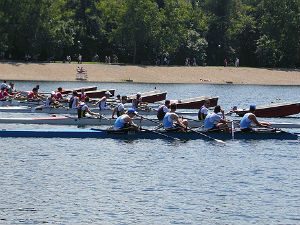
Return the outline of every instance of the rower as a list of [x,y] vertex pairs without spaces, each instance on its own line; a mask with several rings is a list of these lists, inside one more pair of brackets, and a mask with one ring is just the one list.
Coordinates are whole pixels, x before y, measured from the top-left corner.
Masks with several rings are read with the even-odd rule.
[[9,84],[9,89],[8,87],[7,92],[11,95],[17,94],[19,92],[15,89],[14,84],[15,83],[11,82]]
[[59,90],[55,93],[54,98],[57,100],[63,100],[62,92],[62,88],[60,87],[56,90]]
[[[204,121],[204,129],[207,131],[213,131],[217,130],[220,131],[220,130],[224,131],[228,131],[229,129],[227,123],[228,123],[232,121],[227,121],[225,116],[224,111],[218,104],[214,109],[214,112],[207,115]],[[221,112],[222,113],[222,117],[217,114],[217,113]]]
[[188,127],[188,122],[187,120],[183,120],[179,118],[179,117],[175,112],[177,108],[177,106],[174,102],[172,105],[171,103],[170,109],[171,111],[166,113],[163,119],[163,125],[165,130],[173,131],[187,129]]
[[4,85],[1,89],[0,94],[0,101],[6,101],[7,97],[11,97],[11,95],[6,91],[6,87]]
[[164,117],[167,112],[169,112],[170,104],[170,100],[165,100],[165,103],[159,106],[157,112],[157,116],[158,120],[163,120]]
[[127,100],[127,96],[122,96],[121,103],[118,104],[113,110],[112,115],[112,117],[113,119],[116,112],[117,116],[118,117],[124,114],[125,113],[124,104],[126,104]]
[[205,100],[204,104],[199,110],[198,115],[198,119],[200,120],[204,120],[206,117],[208,113],[208,109],[210,105],[210,101],[209,100]]
[[78,94],[76,90],[75,89],[72,93],[72,97],[70,99],[69,104],[69,108],[73,108],[77,109],[79,104],[79,99]]
[[238,112],[238,108],[235,104],[235,107],[234,105],[230,111],[225,114],[227,115],[233,115],[231,114],[236,113],[237,110]]
[[115,123],[114,124],[114,130],[132,130],[137,131],[139,129],[137,125],[132,121],[132,118],[137,114],[135,110],[133,109],[129,109],[127,112],[127,114],[122,115],[116,119]]
[[84,93],[84,89],[81,89],[81,94],[80,92],[79,99],[80,101],[84,101],[87,96],[85,92]]
[[57,100],[56,102],[55,96],[55,92],[53,91],[50,96],[46,99],[46,103],[45,104],[47,108],[54,107],[52,106],[57,107],[61,106],[61,105]]
[[246,132],[252,131],[252,129],[251,127],[253,123],[258,126],[263,127],[271,126],[269,122],[259,122],[256,117],[254,113],[255,113],[256,107],[256,106],[252,104],[249,109],[250,112],[245,114],[241,120],[240,123],[240,127],[241,131]]
[[28,93],[27,98],[28,101],[38,101],[42,100],[38,97],[38,90],[35,86],[35,88],[33,88],[31,92]]
[[100,112],[102,110],[106,110],[111,108],[109,107],[107,107],[106,104],[107,100],[111,95],[112,94],[108,91],[106,91],[104,96],[98,101],[94,104],[95,107],[98,103],[99,104],[99,108]]
[[86,113],[91,114],[89,115],[94,115],[98,116],[101,114],[93,112],[89,109],[89,108],[87,104],[89,101],[89,97],[86,97],[84,101],[85,102],[80,102],[79,106],[78,107],[78,118],[82,118],[86,117]]
[[2,82],[0,89],[1,87],[1,91],[3,87],[7,88],[7,86],[8,86],[6,82],[8,81],[4,80],[3,83]]
[[140,104],[142,101],[141,97],[141,93],[139,91],[136,95],[136,98],[132,99],[132,107],[134,110],[138,109]]

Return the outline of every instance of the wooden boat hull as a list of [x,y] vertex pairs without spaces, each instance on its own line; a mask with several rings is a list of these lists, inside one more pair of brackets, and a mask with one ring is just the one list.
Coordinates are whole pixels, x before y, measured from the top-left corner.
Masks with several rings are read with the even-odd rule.
[[[256,108],[255,115],[258,117],[283,117],[300,113],[300,103],[282,103],[278,104],[275,104],[267,106],[259,106]],[[242,116],[250,111],[248,110],[238,110],[240,111],[236,111],[236,114],[240,116]]]
[[[162,132],[163,135],[149,131],[136,132],[122,133],[124,132],[116,133],[110,133],[105,130],[89,129],[72,129],[64,130],[60,129],[56,130],[43,129],[35,129],[33,130],[0,130],[0,137],[23,137],[46,138],[98,138],[102,139],[106,138],[115,139],[167,139],[174,140],[168,137],[177,138],[183,140],[196,139],[213,140],[201,134],[193,132]],[[298,136],[294,134],[285,132],[281,132],[272,132],[264,133],[260,132],[256,133],[252,132],[248,133],[238,132],[235,133],[235,139],[250,140],[278,139],[281,140],[297,140]],[[204,134],[210,137],[219,139],[224,140],[228,140],[232,139],[231,133],[217,133],[210,132]]]
[[114,96],[115,92],[115,89],[109,89],[107,90],[93,91],[89,91],[85,92],[86,95],[91,98],[102,98],[105,94],[106,91],[109,91],[111,94],[111,96]]
[[71,89],[62,91],[62,94],[72,94],[73,91],[81,92],[82,88],[85,92],[90,91],[96,91],[97,89],[97,87],[95,86],[92,86],[88,87],[84,87],[75,89]]
[[[201,97],[193,98],[192,99],[178,100],[173,101],[177,105],[177,109],[200,109],[204,104],[206,100],[209,100],[210,102],[210,107],[212,107],[216,106],[218,101],[218,97],[202,96]],[[172,104],[172,100],[171,102]]]
[[[160,93],[162,92],[159,91],[152,91],[150,92],[146,92],[141,94],[142,102],[154,103],[157,102],[162,101],[166,99],[167,92]],[[127,102],[129,103],[132,102],[133,99],[136,99],[136,95],[132,95],[128,96]]]

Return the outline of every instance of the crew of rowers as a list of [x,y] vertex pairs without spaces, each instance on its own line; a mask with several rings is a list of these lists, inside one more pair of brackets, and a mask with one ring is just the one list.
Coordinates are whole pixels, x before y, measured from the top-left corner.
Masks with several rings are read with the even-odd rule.
[[[137,93],[136,98],[132,99],[132,108],[126,111],[124,106],[128,101],[127,96],[118,97],[119,104],[112,109],[112,119],[117,114],[117,118],[114,125],[114,130],[129,129],[137,130],[138,126],[132,120],[140,108],[143,108],[147,104],[142,102],[141,93]],[[219,105],[215,106],[214,111],[208,114],[208,109],[210,106],[210,101],[206,100],[203,105],[199,110],[198,115],[198,119],[204,121],[204,130],[209,131],[223,131],[228,132],[229,130],[228,123],[232,123],[234,121],[227,120],[223,109]],[[171,100],[165,100],[164,104],[160,105],[157,110],[157,119],[162,122],[164,129],[170,131],[184,131],[189,129],[188,121],[182,117],[179,117],[176,113],[177,107],[176,103],[171,104]],[[73,91],[72,96],[69,101],[69,108],[78,109],[78,118],[85,118],[87,113],[93,116],[104,117],[103,115],[91,111],[88,106],[90,99],[86,95],[83,89],[82,89],[79,95],[77,91]],[[240,122],[240,129],[245,132],[252,131],[252,126],[255,125],[261,127],[267,127],[271,124],[267,122],[259,122],[254,114],[256,109],[256,105],[250,105],[249,112],[244,115]],[[51,92],[50,96],[46,98],[46,107],[65,107],[59,102],[63,100],[62,89],[60,86],[56,92]],[[13,82],[7,85],[5,81],[1,84],[0,101],[6,100],[8,96],[11,97],[18,92],[15,90]],[[107,100],[111,95],[110,91],[106,91],[103,97],[93,104],[94,106],[99,105],[99,110],[106,110],[111,108],[107,106]],[[32,101],[41,101],[43,96],[38,93],[39,87],[37,84],[27,96],[27,100]],[[236,111],[238,107],[234,106],[231,111],[226,114],[230,115]]]

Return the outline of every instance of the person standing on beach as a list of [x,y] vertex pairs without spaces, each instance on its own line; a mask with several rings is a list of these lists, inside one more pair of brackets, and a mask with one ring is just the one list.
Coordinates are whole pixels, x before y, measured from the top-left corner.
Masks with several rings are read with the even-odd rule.
[[239,67],[239,58],[236,58],[235,65],[235,67]]

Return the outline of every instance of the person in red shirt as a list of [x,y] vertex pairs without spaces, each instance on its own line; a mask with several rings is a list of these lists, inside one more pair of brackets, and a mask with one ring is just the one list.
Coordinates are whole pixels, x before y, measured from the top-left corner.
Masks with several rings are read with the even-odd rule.
[[6,92],[6,87],[2,87],[0,93],[0,101],[5,101],[7,96],[10,96],[12,95],[9,95],[7,91]]
[[79,97],[80,101],[84,101],[87,96],[85,92],[84,93],[84,89],[82,89],[80,95],[79,93]]
[[57,100],[63,100],[63,97],[61,93],[62,92],[62,88],[60,87],[56,90],[59,90],[55,93],[54,98]]
[[29,92],[27,96],[27,100],[34,101],[40,101],[41,100],[38,96],[38,90],[35,86],[35,88],[33,88],[31,92]]

